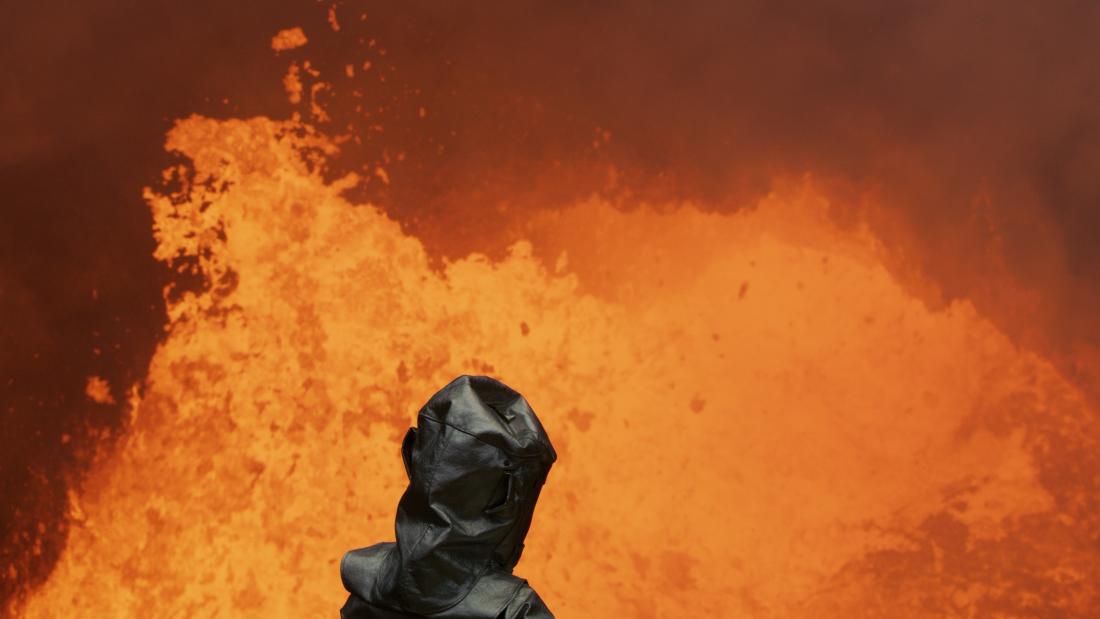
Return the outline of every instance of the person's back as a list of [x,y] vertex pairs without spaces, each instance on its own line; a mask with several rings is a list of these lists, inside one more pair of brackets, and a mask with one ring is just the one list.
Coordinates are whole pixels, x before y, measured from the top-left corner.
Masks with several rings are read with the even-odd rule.
[[401,450],[410,483],[397,507],[396,542],[386,542],[348,552],[341,561],[341,578],[350,595],[341,611],[341,619],[553,619],[552,613],[526,581],[511,574],[521,554],[538,495],[556,455],[542,425],[521,395],[493,378],[461,376],[445,387],[420,410],[417,428],[408,432]]

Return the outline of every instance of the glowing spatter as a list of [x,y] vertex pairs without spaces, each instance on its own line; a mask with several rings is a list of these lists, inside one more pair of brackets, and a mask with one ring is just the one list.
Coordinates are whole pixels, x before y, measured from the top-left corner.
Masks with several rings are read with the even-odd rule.
[[[897,286],[877,260],[873,238],[833,228],[810,185],[768,199],[751,213],[707,215],[691,208],[623,213],[596,201],[539,220],[533,237],[562,251],[553,268],[534,257],[531,242],[518,241],[502,261],[474,254],[433,271],[422,245],[371,205],[351,204],[340,194],[354,179],[325,183],[316,169],[332,145],[299,125],[263,119],[217,121],[195,116],[179,123],[167,142],[194,162],[179,193],[150,193],[161,260],[191,259],[211,285],[182,295],[170,306],[171,330],[155,357],[125,445],[104,460],[84,486],[69,545],[53,576],[25,608],[27,617],[332,617],[343,600],[337,562],[345,550],[391,537],[394,507],[404,483],[396,444],[424,398],[458,373],[495,374],[524,393],[543,420],[561,455],[542,497],[519,573],[532,581],[559,618],[844,616],[842,605],[823,604],[838,573],[876,552],[911,548],[910,532],[948,508],[973,540],[1001,540],[1018,519],[1050,513],[1052,500],[1037,482],[1023,427],[999,425],[990,404],[1007,402],[1031,415],[1080,402],[1045,362],[1018,351],[965,303],[932,313]],[[845,600],[876,593],[848,579]],[[495,235],[493,220],[474,205],[467,211]],[[578,273],[592,280],[583,294]]]

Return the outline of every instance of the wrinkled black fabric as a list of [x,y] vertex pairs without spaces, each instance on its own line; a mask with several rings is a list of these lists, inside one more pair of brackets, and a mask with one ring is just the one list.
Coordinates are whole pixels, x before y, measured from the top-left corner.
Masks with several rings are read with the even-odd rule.
[[485,376],[460,376],[434,395],[419,412],[416,429],[411,429],[402,444],[402,456],[410,482],[397,507],[396,542],[386,542],[348,552],[341,561],[341,578],[350,595],[341,612],[341,619],[439,618],[444,619],[553,619],[553,615],[526,581],[511,574],[520,557],[536,503],[556,454],[538,418],[522,396],[499,381]]

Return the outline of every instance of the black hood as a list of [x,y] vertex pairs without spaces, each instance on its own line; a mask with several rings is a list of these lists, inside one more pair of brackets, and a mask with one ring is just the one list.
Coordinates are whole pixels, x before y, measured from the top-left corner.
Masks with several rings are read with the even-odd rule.
[[417,615],[433,615],[461,603],[485,574],[509,574],[519,560],[538,496],[556,455],[547,435],[529,404],[520,394],[495,379],[483,376],[460,376],[434,395],[419,411],[416,428],[410,428],[401,448],[409,483],[399,503],[396,520],[396,544],[381,544],[371,574],[349,565],[344,571],[355,570],[357,578],[368,577],[371,582],[349,582],[349,573],[344,574],[345,584],[367,602]]

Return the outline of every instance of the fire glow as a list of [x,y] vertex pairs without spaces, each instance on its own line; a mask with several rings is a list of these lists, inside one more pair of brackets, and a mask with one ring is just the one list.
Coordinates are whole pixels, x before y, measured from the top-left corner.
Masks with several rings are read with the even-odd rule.
[[[27,617],[189,615],[299,617],[332,615],[342,596],[336,565],[343,550],[389,537],[403,478],[395,444],[425,396],[458,373],[489,373],[520,387],[540,413],[562,456],[541,502],[520,572],[537,585],[560,617],[765,616],[842,616],[872,593],[838,586],[869,577],[859,561],[875,551],[910,552],[921,543],[909,534],[933,518],[947,518],[967,531],[967,544],[1000,540],[1017,520],[1050,513],[1053,502],[1038,484],[1025,431],[1009,429],[1007,415],[1061,415],[1083,406],[1081,398],[1043,360],[1019,351],[964,302],[934,313],[906,294],[878,262],[873,237],[836,229],[809,180],[741,215],[708,215],[686,205],[663,214],[644,209],[625,214],[595,200],[540,221],[540,237],[563,248],[555,265],[542,264],[523,240],[500,262],[475,254],[433,272],[422,245],[375,208],[340,196],[352,178],[326,184],[302,157],[302,148],[331,152],[333,144],[293,122],[192,118],[179,122],[167,141],[195,166],[168,172],[186,182],[177,194],[149,192],[162,260],[193,256],[211,285],[170,305],[171,334],[157,352],[123,447],[100,463],[80,494],[81,515],[55,573],[28,603]],[[582,293],[574,271],[582,257],[610,273],[605,288]]]
[[[87,616],[332,617],[344,598],[337,567],[343,551],[392,537],[393,510],[406,481],[396,446],[426,397],[459,373],[495,375],[522,392],[539,414],[560,454],[540,502],[519,568],[561,619],[616,617],[897,617],[1085,614],[1096,605],[1100,566],[1083,537],[1090,497],[1063,463],[1045,461],[1064,436],[1097,437],[1087,400],[1047,358],[1017,346],[966,300],[931,309],[892,275],[880,240],[862,226],[837,226],[828,196],[810,176],[785,182],[750,209],[723,215],[686,202],[623,210],[598,198],[533,213],[502,259],[475,253],[436,266],[422,241],[379,208],[348,198],[360,176],[326,179],[320,171],[349,137],[323,134],[325,82],[309,61],[293,60],[283,81],[286,96],[304,112],[287,120],[191,117],[176,122],[165,147],[186,159],[146,193],[161,262],[193,267],[207,285],[193,292],[166,291],[169,333],[154,355],[141,395],[132,390],[127,434],[116,450],[101,454],[79,493],[71,494],[69,542],[51,577],[20,609],[26,617]],[[481,219],[486,247],[515,231],[492,220],[492,209],[471,203],[454,209]],[[310,43],[302,29],[292,27],[270,39],[274,52],[289,52]],[[106,380],[92,376],[85,395],[98,404],[114,403]],[[363,173],[389,185],[387,169],[375,164]],[[371,68],[347,64],[347,77]]]

